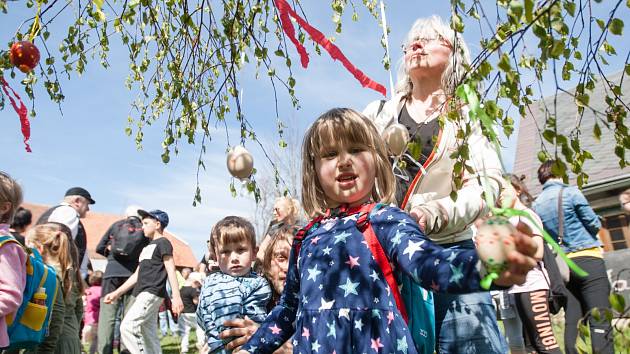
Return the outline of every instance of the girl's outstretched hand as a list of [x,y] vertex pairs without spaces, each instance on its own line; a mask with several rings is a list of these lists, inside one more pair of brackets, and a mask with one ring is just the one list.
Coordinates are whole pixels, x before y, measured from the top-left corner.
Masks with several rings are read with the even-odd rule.
[[494,283],[500,286],[510,286],[516,284],[523,284],[525,281],[527,273],[536,266],[536,260],[534,256],[537,250],[537,246],[532,237],[530,228],[521,222],[517,227],[518,232],[514,236],[515,250],[511,251],[507,254],[508,268],[500,274],[500,276]]

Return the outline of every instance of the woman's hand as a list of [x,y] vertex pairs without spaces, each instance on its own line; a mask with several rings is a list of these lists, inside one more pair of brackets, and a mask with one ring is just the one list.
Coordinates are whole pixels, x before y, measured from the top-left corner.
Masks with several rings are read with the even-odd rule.
[[225,346],[225,349],[232,350],[236,353],[248,353],[239,349],[246,343],[256,331],[260,325],[249,318],[246,315],[244,319],[235,319],[227,320],[223,323],[224,327],[231,327],[223,331],[218,335],[222,339],[233,337],[235,338]]
[[511,251],[507,255],[508,269],[502,272],[500,276],[494,283],[500,286],[510,286],[516,284],[520,284],[524,283],[528,272],[536,266],[536,260],[534,257],[537,251],[538,247],[531,234],[531,230],[529,227],[525,228],[525,224],[520,223],[517,227],[518,232],[514,236],[515,250]]

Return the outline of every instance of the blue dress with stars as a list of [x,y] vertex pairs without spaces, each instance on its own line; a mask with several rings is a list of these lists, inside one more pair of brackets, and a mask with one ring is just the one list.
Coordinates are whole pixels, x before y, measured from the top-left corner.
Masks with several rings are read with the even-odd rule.
[[[358,214],[352,214],[343,218],[332,217],[325,219],[305,235],[297,257],[292,249],[284,292],[278,304],[243,349],[251,353],[271,353],[293,335],[294,353],[416,353],[412,338],[381,270],[356,223]],[[396,273],[402,271],[425,288],[440,292],[461,293],[480,291],[479,261],[475,250],[447,250],[433,243],[423,234],[410,216],[396,207],[384,206],[370,215],[369,221]]]

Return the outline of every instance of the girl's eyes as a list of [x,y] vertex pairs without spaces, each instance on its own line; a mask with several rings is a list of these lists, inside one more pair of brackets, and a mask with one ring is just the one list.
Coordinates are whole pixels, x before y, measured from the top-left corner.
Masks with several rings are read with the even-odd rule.
[[337,152],[335,151],[327,151],[322,154],[322,158],[324,158],[328,159],[333,158],[337,156]]
[[365,148],[360,146],[358,146],[350,148],[350,153],[359,153],[365,151]]
[[[355,154],[360,153],[366,151],[366,148],[362,146],[355,146],[347,149],[347,152],[351,154]],[[321,158],[328,159],[334,158],[334,157],[338,156],[339,152],[335,150],[336,151],[330,150],[332,151],[326,151],[321,154]]]

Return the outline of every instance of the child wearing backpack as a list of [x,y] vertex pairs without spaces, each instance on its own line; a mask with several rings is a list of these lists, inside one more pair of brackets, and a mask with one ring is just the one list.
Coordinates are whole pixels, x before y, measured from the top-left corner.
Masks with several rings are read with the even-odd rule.
[[[390,262],[398,273],[404,272],[422,286],[439,292],[460,293],[479,291],[484,268],[474,250],[445,250],[425,237],[411,217],[400,209],[386,205],[394,199],[395,183],[384,144],[372,122],[352,109],[333,109],[320,116],[306,132],[302,150],[302,188],[303,208],[314,218],[305,229],[296,235],[290,257],[284,292],[279,303],[239,353],[271,353],[293,335],[294,352],[348,353],[377,352],[385,353],[398,352],[417,353],[401,307],[396,282],[391,285],[392,269],[382,268]],[[505,287],[521,281],[536,262],[528,255],[535,253],[535,245],[524,235],[516,235],[517,248],[508,255],[509,269],[503,272],[495,284]]]
[[5,348],[10,344],[7,329],[9,316],[13,316],[23,302],[23,293],[26,283],[26,264],[27,256],[22,247],[17,242],[10,242],[15,240],[9,231],[9,228],[17,209],[22,202],[22,190],[19,184],[7,174],[0,171],[0,238],[11,241],[5,242],[0,246],[0,287],[0,348]]
[[82,306],[78,304],[81,300],[78,294],[82,289],[81,278],[79,270],[78,251],[72,239],[71,230],[64,224],[53,222],[49,222],[30,229],[26,236],[26,245],[38,251],[41,255],[45,263],[51,266],[56,270],[57,278],[59,284],[48,328],[48,334],[43,342],[35,348],[28,350],[27,353],[56,353],[71,354],[80,353],[79,325],[82,314]]

